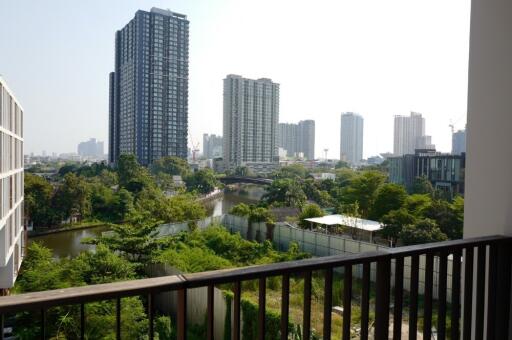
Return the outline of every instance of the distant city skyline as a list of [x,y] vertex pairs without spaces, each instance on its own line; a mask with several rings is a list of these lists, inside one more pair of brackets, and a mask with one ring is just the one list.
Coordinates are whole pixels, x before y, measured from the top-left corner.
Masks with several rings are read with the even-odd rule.
[[[25,152],[40,154],[42,150],[59,153],[74,151],[77,143],[92,136],[105,141],[108,135],[108,73],[114,68],[113,45],[114,32],[128,22],[139,9],[147,11],[154,6],[186,14],[191,21],[190,33],[189,144],[201,141],[203,133],[222,134],[222,79],[226,74],[235,73],[255,79],[263,77],[271,78],[282,85],[280,114],[282,122],[315,119],[317,131],[315,151],[318,158],[327,147],[331,159],[339,156],[339,112],[349,111],[364,112],[365,126],[364,157],[393,150],[393,116],[407,114],[410,110],[421,112],[428,121],[426,134],[430,135],[440,151],[451,151],[450,119],[458,130],[464,127],[466,119],[469,24],[470,3],[464,0],[419,2],[400,0],[389,2],[370,1],[366,2],[341,1],[318,4],[311,1],[277,1],[264,0],[254,3],[221,0],[213,2],[203,1],[123,0],[75,2],[56,0],[51,2],[5,1],[0,3],[0,38],[4,52],[0,56],[0,72],[23,103],[28,117],[26,127]],[[304,41],[311,42],[311,48],[304,48]],[[294,11],[293,17],[288,14],[291,7]],[[265,17],[265,25],[261,25],[261,17]]]

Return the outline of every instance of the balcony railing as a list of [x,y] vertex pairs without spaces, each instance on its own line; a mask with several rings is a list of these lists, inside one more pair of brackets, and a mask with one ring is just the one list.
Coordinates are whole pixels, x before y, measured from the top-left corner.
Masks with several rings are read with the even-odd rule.
[[[351,320],[353,289],[353,266],[362,265],[360,339],[368,339],[369,335],[371,275],[371,265],[376,267],[375,285],[374,332],[375,339],[402,339],[402,320],[408,317],[409,339],[417,339],[419,309],[423,318],[422,330],[424,339],[431,339],[434,328],[438,339],[472,339],[507,339],[509,332],[512,237],[494,236],[395,248],[390,250],[344,256],[340,255],[218,271],[179,275],[24,294],[0,298],[0,321],[2,326],[6,314],[28,311],[39,311],[41,330],[41,338],[45,339],[46,312],[50,307],[80,304],[81,335],[84,339],[86,323],[85,304],[92,301],[116,300],[116,337],[121,340],[121,298],[132,296],[146,296],[150,340],[154,337],[155,298],[159,292],[177,291],[177,339],[185,339],[187,326],[187,291],[193,288],[207,287],[207,339],[214,339],[214,286],[221,284],[231,284],[234,289],[233,306],[232,339],[241,339],[241,305],[242,281],[259,280],[258,339],[265,339],[266,278],[278,276],[282,278],[280,339],[289,339],[290,275],[300,275],[304,278],[302,339],[309,339],[311,334],[311,321],[312,271],[324,271],[323,339],[331,339],[332,320],[333,274],[336,269],[343,268],[343,320]],[[404,299],[404,261],[407,257],[411,259],[410,284],[407,288],[408,300]],[[447,301],[447,264],[449,255],[453,257],[451,301]],[[423,297],[419,296],[418,289],[421,256],[425,257],[425,284]],[[438,260],[439,266],[437,303],[433,302],[434,264]],[[342,322],[342,339],[350,339],[351,322]],[[451,321],[450,334],[447,334],[446,319]],[[437,313],[437,324],[433,325],[433,313]],[[392,312],[393,327],[390,331],[390,316]]]

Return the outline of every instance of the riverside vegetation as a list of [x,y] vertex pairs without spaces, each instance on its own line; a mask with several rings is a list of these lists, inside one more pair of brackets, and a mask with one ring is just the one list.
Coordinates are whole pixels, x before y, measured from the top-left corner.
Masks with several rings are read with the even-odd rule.
[[[25,199],[26,214],[36,227],[52,226],[72,216],[79,216],[82,221],[98,220],[111,223],[113,232],[97,239],[85,241],[96,245],[96,251],[83,253],[75,258],[53,259],[49,250],[36,243],[31,245],[15,287],[14,293],[28,292],[141,278],[146,277],[145,268],[150,262],[170,265],[184,272],[193,272],[291,260],[308,257],[293,243],[286,253],[276,251],[269,241],[258,243],[245,240],[236,234],[232,235],[220,226],[214,226],[202,231],[194,230],[171,237],[155,238],[159,223],[188,221],[203,218],[206,214],[204,207],[196,199],[197,195],[209,192],[219,184],[210,169],[192,173],[184,161],[168,158],[158,161],[149,169],[140,166],[133,156],[123,156],[116,170],[102,165],[61,167],[53,183],[27,172]],[[325,213],[322,208],[331,207],[338,212],[381,221],[386,225],[381,234],[397,243],[412,244],[461,237],[463,200],[460,196],[450,200],[434,190],[428,181],[419,178],[413,192],[407,193],[403,187],[387,182],[386,173],[380,169],[361,170],[357,171],[346,168],[336,169],[336,180],[314,181],[302,166],[288,166],[272,174],[273,182],[258,206],[239,205],[233,208],[232,213],[247,217],[249,221],[274,223],[269,208],[280,206],[299,207],[301,218],[320,216]],[[89,339],[114,338],[115,306],[111,301],[87,304],[87,335]],[[123,298],[122,329],[128,339],[143,339],[149,327],[144,307],[147,302],[144,297]],[[56,339],[76,339],[79,328],[79,306],[50,308],[48,312],[48,332]],[[267,338],[273,339],[279,336],[279,314],[280,280],[269,278],[267,282]],[[249,339],[256,335],[257,282],[244,282],[243,287],[244,336]],[[290,316],[292,334],[300,334],[303,279],[296,277],[291,279]],[[317,335],[321,333],[321,322],[323,279],[318,272],[313,278],[312,327]],[[20,339],[32,339],[39,330],[29,313],[17,315],[15,330]],[[159,339],[173,339],[175,335],[171,320],[165,316],[159,316],[154,323]],[[334,280],[334,305],[340,305],[343,287],[341,277]],[[188,330],[191,339],[204,338],[205,325],[197,325]],[[341,330],[341,316],[333,316],[333,332]],[[185,179],[185,188],[177,187],[172,178],[175,174]],[[224,290],[229,308],[231,286],[218,287]],[[359,314],[356,306],[352,315],[352,322],[357,323]],[[164,194],[173,190],[174,196]],[[226,330],[230,327],[227,317]]]

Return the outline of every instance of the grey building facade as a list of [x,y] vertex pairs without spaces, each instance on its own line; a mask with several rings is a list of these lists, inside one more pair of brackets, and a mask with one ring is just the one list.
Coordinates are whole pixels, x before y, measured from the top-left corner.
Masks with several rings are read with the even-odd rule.
[[466,130],[459,130],[457,131],[452,133],[452,154],[457,154],[455,155],[461,154],[466,152]]
[[238,166],[246,166],[258,172],[270,171],[274,167],[278,165],[277,142],[279,113],[279,85],[266,78],[255,80],[247,79],[237,75],[229,75],[224,79],[223,126],[223,157],[227,169],[232,169]]
[[131,21],[115,35],[115,71],[110,74],[109,81],[110,86],[109,161],[115,164],[120,154],[135,154],[140,164],[147,165],[164,156],[187,157],[188,121],[188,96],[189,22],[186,16],[166,10],[152,8],[150,12],[139,10]]
[[203,134],[203,156],[208,159],[218,158],[223,156],[222,150],[223,148],[223,140],[222,136],[218,136],[214,134]]
[[364,121],[361,115],[351,112],[347,112],[341,114],[340,143],[340,159],[354,165],[359,164],[363,157],[363,139]]
[[308,160],[314,160],[315,138],[315,120],[304,120],[306,121],[301,121],[297,124],[283,123],[279,123],[278,136],[278,147],[285,149],[288,157],[296,157],[302,153],[304,158]]

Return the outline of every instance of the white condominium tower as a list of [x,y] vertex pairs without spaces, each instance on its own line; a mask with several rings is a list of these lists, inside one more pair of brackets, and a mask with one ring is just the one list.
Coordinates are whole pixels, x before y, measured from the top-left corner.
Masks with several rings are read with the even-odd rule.
[[277,143],[277,134],[279,114],[279,85],[266,78],[255,80],[243,78],[237,75],[228,75],[224,80],[223,127],[223,138],[224,143],[223,152],[226,167],[232,169],[239,166],[246,166],[255,172],[268,172],[278,164]]
[[340,144],[340,159],[354,165],[359,164],[363,157],[363,133],[364,121],[361,115],[351,112],[346,112],[341,115]]
[[431,144],[429,136],[425,136],[425,120],[420,113],[411,112],[410,116],[404,116],[396,115],[394,118],[394,147],[393,152],[395,156],[400,156],[406,154],[415,154],[415,149],[430,148],[436,148]]
[[23,222],[24,175],[23,168],[23,110],[4,80],[0,76],[0,195],[0,295],[4,294],[14,285],[23,257],[25,245]]

